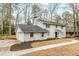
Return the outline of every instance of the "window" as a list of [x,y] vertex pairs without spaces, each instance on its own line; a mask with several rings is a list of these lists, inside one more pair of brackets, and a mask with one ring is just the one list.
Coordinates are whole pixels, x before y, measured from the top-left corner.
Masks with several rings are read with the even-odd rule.
[[47,23],[46,26],[46,28],[49,28],[50,27]]
[[44,33],[42,33],[42,37],[44,37]]
[[33,37],[33,33],[30,33],[30,37]]

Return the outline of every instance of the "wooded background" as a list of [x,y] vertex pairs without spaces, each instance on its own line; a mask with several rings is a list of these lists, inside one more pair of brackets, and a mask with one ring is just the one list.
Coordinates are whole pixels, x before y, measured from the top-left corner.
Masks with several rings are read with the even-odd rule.
[[33,24],[35,22],[35,18],[38,18],[38,20],[41,19],[41,20],[52,21],[60,23],[62,23],[66,24],[66,29],[67,31],[70,27],[70,30],[68,31],[73,31],[75,35],[75,36],[79,36],[79,16],[78,18],[79,14],[79,4],[75,3],[66,3],[68,10],[67,10],[64,12],[60,14],[57,13],[58,9],[61,4],[62,3],[49,3],[44,7],[43,8],[44,5],[36,3],[1,3],[0,6],[0,35],[15,35],[16,33],[17,28],[18,24],[22,23],[29,24]]

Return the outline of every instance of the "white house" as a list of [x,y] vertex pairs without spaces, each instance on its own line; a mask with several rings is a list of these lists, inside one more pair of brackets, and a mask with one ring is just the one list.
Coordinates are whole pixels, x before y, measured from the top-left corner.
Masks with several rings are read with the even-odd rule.
[[17,31],[16,36],[17,39],[23,42],[25,41],[29,41],[40,40],[44,40],[50,38],[61,38],[66,36],[66,34],[65,25],[63,24],[58,23],[49,21],[37,20],[36,19],[33,25],[31,25],[19,24],[18,27]]

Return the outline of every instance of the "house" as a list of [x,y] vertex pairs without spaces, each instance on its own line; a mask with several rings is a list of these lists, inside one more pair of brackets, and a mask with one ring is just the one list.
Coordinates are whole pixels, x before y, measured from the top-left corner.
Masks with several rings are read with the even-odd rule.
[[35,20],[34,24],[32,25],[19,24],[18,27],[17,31],[16,36],[17,39],[23,42],[25,41],[29,41],[40,40],[44,40],[50,38],[61,38],[66,36],[66,31],[65,24],[58,23],[49,21],[39,20]]
[[47,34],[48,30],[44,29],[43,29],[40,27],[36,25],[29,25],[23,24],[19,24],[18,27],[17,31],[16,36],[17,39],[22,42],[27,41],[28,41],[41,40],[46,39],[48,35],[48,32]]

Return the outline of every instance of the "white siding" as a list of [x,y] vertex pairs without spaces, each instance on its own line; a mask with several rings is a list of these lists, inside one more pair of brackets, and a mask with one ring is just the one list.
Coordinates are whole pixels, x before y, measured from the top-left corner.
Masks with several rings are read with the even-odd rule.
[[63,37],[66,37],[66,27],[64,27],[63,32]]
[[24,36],[24,41],[30,41],[41,40],[45,40],[47,37],[47,33],[44,33],[44,37],[40,36],[43,34],[41,33],[33,33],[34,36],[32,37],[30,37],[30,33],[25,33]]
[[59,33],[59,36],[57,37],[61,38],[66,36],[66,32],[65,27],[61,28],[61,26],[57,26],[56,30],[57,28],[59,30],[63,33]]
[[18,28],[16,34],[16,39],[20,41],[24,42],[24,34],[18,26]]
[[24,33],[20,32],[18,32],[18,40],[22,42],[24,42]]
[[50,36],[51,38],[55,38],[55,26],[51,25],[50,26],[49,30]]
[[20,28],[18,27],[17,31],[16,32],[16,37],[18,40],[19,35],[18,37],[19,32],[22,32]]
[[17,31],[18,32],[22,32],[20,28],[18,26]]
[[46,28],[46,24],[44,24],[44,28],[49,31],[49,36],[47,37],[51,38],[55,38],[55,26],[53,25],[49,25],[49,28]]
[[40,28],[45,28],[43,22],[42,21],[38,21],[36,25],[42,27]]

